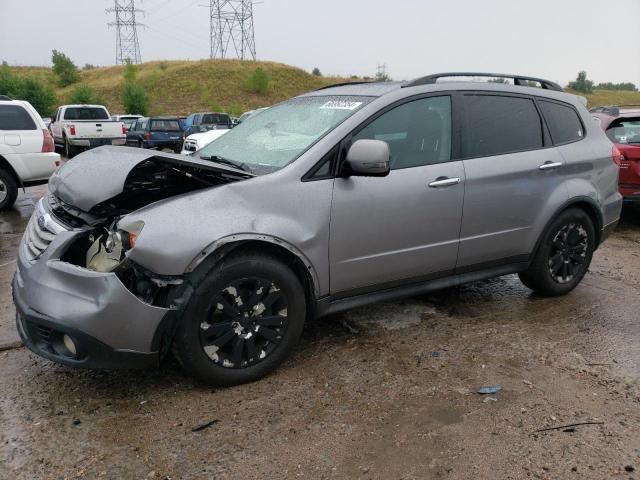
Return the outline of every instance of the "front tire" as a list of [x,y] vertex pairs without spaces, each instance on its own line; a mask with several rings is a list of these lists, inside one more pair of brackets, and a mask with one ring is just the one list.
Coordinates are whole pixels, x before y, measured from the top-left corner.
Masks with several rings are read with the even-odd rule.
[[303,330],[306,314],[306,304],[304,291],[295,273],[276,258],[258,253],[231,255],[214,268],[196,289],[181,321],[174,339],[174,354],[187,372],[208,383],[223,386],[230,386],[254,381],[266,375],[275,369],[286,359],[298,342]]
[[4,210],[12,207],[17,199],[18,193],[18,186],[13,176],[6,170],[0,168],[0,210]]
[[546,296],[559,296],[569,293],[581,282],[589,267],[595,247],[596,238],[594,225],[588,214],[580,209],[571,208],[563,212],[554,220],[545,233],[532,262],[527,270],[519,274],[520,279],[525,285],[539,294]]

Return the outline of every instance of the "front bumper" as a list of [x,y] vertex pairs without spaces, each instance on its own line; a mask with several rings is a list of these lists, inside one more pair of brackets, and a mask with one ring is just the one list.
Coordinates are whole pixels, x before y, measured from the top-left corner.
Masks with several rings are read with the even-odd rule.
[[[26,345],[34,352],[44,357],[63,364],[94,368],[129,368],[157,364],[159,347],[156,334],[164,318],[171,310],[144,303],[124,286],[114,273],[94,272],[60,260],[63,252],[78,233],[74,231],[62,231],[57,233],[47,248],[34,259],[24,241],[20,245],[16,272],[12,285],[17,314],[19,331]],[[64,349],[56,348],[65,333],[78,342],[78,355],[74,357],[65,354]],[[42,331],[50,333],[48,340],[42,336]]]

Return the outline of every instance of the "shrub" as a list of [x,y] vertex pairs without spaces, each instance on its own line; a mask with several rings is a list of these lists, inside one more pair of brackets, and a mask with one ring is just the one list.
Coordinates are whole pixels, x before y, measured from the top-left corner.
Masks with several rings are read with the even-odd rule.
[[312,75],[317,76],[322,76],[322,74],[318,67],[315,67],[312,71]]
[[122,100],[126,114],[137,114],[145,116],[149,113],[149,99],[145,88],[141,85],[134,82],[125,82],[122,92]]
[[569,83],[568,87],[573,90],[583,93],[588,94],[593,92],[593,82],[587,79],[587,73],[584,71],[579,71],[576,81]]
[[137,73],[137,67],[134,65],[128,57],[125,62],[125,65],[123,73],[123,77],[126,83],[127,82],[131,82],[135,81]]
[[7,64],[3,63],[0,67],[0,95],[6,95],[12,98],[28,101],[38,112],[41,116],[46,116],[50,115],[57,100],[54,91],[49,87],[34,79],[21,79],[15,76],[10,70]]
[[77,68],[70,58],[63,53],[53,49],[52,54],[53,72],[58,78],[60,86],[64,87],[76,83],[79,79],[79,74]]
[[69,98],[69,102],[73,104],[103,104],[104,100],[102,96],[98,93],[90,86],[87,84],[80,84],[75,86],[71,92]]
[[245,90],[251,93],[255,93],[261,95],[266,95],[271,89],[271,81],[269,76],[265,70],[259,67],[248,77],[244,84]]
[[82,70],[86,71],[93,70],[97,67],[88,63],[83,66]]

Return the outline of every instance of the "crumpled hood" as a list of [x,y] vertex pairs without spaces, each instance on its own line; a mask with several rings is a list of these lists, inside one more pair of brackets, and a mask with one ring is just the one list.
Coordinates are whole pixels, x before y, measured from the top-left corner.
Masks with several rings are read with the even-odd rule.
[[93,207],[115,197],[123,192],[127,180],[131,172],[135,167],[148,160],[155,160],[172,167],[195,169],[201,171],[210,171],[224,174],[235,175],[247,178],[252,175],[221,165],[187,156],[137,148],[105,146],[87,151],[68,161],[49,180],[49,191],[63,202],[88,213]]

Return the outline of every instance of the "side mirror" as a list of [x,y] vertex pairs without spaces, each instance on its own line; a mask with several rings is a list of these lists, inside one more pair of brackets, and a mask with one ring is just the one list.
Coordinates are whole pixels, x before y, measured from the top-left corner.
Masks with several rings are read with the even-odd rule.
[[353,143],[348,151],[344,165],[344,171],[345,176],[369,176],[378,177],[387,176],[390,171],[390,151],[389,146],[385,141],[366,139],[362,139]]

